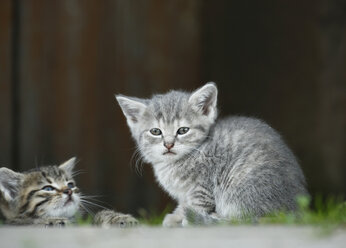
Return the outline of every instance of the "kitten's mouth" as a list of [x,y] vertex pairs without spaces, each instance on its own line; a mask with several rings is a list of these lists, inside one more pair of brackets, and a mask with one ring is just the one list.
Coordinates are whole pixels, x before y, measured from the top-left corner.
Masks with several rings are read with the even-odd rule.
[[73,201],[72,197],[69,197],[64,204],[64,206],[68,205],[68,204],[73,202]]
[[165,155],[175,155],[177,154],[169,150],[167,151],[166,151],[162,154]]

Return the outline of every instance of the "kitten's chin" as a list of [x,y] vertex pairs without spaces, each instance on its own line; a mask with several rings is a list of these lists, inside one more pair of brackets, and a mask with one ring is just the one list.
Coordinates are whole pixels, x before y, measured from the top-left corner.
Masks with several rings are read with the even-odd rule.
[[70,218],[74,216],[79,209],[80,202],[79,197],[74,196],[71,200],[67,199],[64,199],[61,201],[55,206],[47,211],[47,216],[52,217],[59,217]]
[[174,152],[165,153],[161,155],[161,159],[165,162],[168,163],[172,163],[177,161],[181,159],[184,155],[184,154],[176,152],[177,151],[172,151]]
[[47,212],[47,216],[52,217],[70,218],[74,216],[78,210],[79,209],[78,205],[74,204],[69,204],[62,208],[52,210]]
[[177,159],[178,161],[178,155],[174,154],[168,154],[162,155],[164,154],[159,154],[158,156],[152,157],[147,159],[148,162],[154,165],[156,164],[165,163],[171,163],[176,161]]
[[163,155],[163,161],[167,163],[171,163],[176,161],[177,160],[177,156],[176,154],[172,155],[174,154],[170,155]]

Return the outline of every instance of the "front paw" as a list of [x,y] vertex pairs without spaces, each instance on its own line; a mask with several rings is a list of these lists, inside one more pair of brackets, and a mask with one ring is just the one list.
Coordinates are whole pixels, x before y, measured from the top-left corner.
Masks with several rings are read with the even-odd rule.
[[127,227],[133,227],[137,225],[138,225],[138,221],[135,218],[128,214],[124,214],[112,211],[113,210],[104,210],[97,213],[94,218],[94,224],[97,225],[106,227],[109,226],[116,226],[124,228]]
[[41,225],[47,228],[54,227],[64,227],[69,224],[70,224],[70,221],[68,219],[64,218],[49,218],[45,219],[41,219],[35,220],[34,224],[37,225]]
[[133,227],[138,225],[139,224],[137,219],[136,219],[130,215],[126,214],[121,214],[116,217],[113,218],[110,223],[112,225],[116,225],[120,227]]
[[183,216],[175,214],[167,214],[164,219],[163,222],[163,226],[166,227],[184,227],[188,225],[188,223],[187,219]]

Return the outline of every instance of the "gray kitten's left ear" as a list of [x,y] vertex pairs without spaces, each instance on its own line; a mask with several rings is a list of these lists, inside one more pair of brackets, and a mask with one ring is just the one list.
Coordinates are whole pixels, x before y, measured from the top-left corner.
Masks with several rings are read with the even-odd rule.
[[188,102],[190,103],[192,108],[197,112],[208,117],[214,121],[216,118],[217,114],[217,110],[216,106],[217,102],[217,95],[218,91],[216,86],[214,82],[209,82],[202,87],[193,92],[190,97]]
[[10,201],[14,199],[15,199],[18,194],[24,175],[20,173],[15,172],[7,168],[3,167],[4,168],[0,168],[0,191],[2,195],[5,199],[6,201]]
[[65,171],[68,175],[72,177],[73,171],[76,164],[76,157],[74,157],[70,159],[65,162],[59,166],[59,168]]

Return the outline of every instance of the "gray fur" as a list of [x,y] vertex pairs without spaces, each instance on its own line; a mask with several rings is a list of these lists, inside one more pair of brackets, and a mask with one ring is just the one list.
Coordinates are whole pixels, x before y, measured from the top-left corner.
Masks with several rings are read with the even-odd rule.
[[[217,113],[216,105],[217,89],[215,83],[209,83],[192,93],[177,91],[172,91],[162,95],[155,95],[150,99],[140,99],[117,96],[118,101],[126,117],[132,134],[145,161],[152,164],[157,180],[164,190],[178,202],[178,207],[173,213],[166,216],[163,224],[166,226],[183,225],[187,224],[186,209],[191,209],[202,216],[208,216],[213,220],[241,219],[248,216],[259,217],[275,211],[296,211],[296,195],[306,195],[305,178],[295,157],[276,131],[260,120],[246,117],[230,117],[216,121]],[[163,154],[167,149],[163,146],[164,142],[174,142],[174,147],[170,150],[176,154]],[[158,128],[162,131],[162,135],[158,137],[150,134],[150,128]],[[179,127],[189,127],[190,131],[183,135],[176,134]],[[136,115],[129,118],[129,112]]]

